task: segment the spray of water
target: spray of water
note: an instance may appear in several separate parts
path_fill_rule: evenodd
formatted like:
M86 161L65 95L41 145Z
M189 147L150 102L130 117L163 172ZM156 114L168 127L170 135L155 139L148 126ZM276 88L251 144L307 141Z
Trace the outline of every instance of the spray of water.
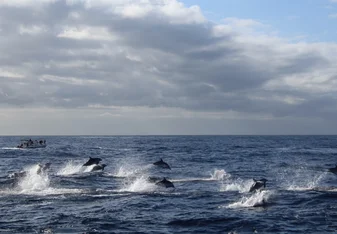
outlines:
M220 191L237 191L241 193L244 193L249 192L250 188L253 184L254 183L253 180L243 180L239 178L237 178L237 179L229 181L226 181L226 183L223 183L220 188Z
M138 176L139 177L147 173L147 172L151 167L153 165L140 166L136 165L138 166L131 164L127 164L129 165L124 165L120 166L118 170L117 169L117 173L113 174L113 176L118 177L123 177L121 178L130 177L134 177Z
M211 179L214 180L223 180L228 179L232 176L230 174L226 173L226 171L222 169L220 170L215 169L213 173L212 175L211 173Z
M227 208L232 208L251 207L261 206L265 205L268 201L272 193L271 192L267 190L263 190L263 191L256 192L252 194L249 196L243 196L239 201L228 205Z
M322 180L326 177L328 173L326 172L319 172L310 170L304 167L302 168L298 168L297 170L287 171L289 170L284 171L280 178L281 179L280 184L288 190L311 190L318 186Z
M87 166L83 166L82 167L83 163L77 163L73 161L69 161L56 173L57 175L66 176L75 174L79 174L83 173L90 172L95 165Z
M38 163L37 165L29 166L23 170L27 173L21 178L19 178L18 182L15 188L3 191L1 191L5 194L21 194L38 195L42 196L49 195L66 194L75 193L82 193L84 190L77 189L54 188L50 186L50 181L49 176L47 172L42 172L38 173L40 167Z
M44 190L49 187L50 182L49 179L48 175L44 173L37 173L38 169L39 169L39 165L35 165L25 169L26 173L26 177L25 175L20 181L19 180L18 187L21 191L21 193L28 193L32 191L40 191Z
M155 191L157 187L155 184L151 183L147 180L147 176L142 176L134 180L130 183L129 184L125 184L123 188L119 191L122 192L151 192Z

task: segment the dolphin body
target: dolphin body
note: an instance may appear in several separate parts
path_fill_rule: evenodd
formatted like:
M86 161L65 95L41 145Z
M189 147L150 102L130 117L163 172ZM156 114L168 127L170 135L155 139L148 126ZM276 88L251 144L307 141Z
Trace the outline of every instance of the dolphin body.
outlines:
M9 175L9 178L14 179L16 180L24 177L27 176L27 172L25 171L21 171L19 172L15 172Z
M40 174L46 171L50 168L51 164L52 163L47 163L44 165L38 164L39 168L37 170L37 174Z
M91 173L93 171L97 171L102 170L103 171L106 166L106 164L100 164L102 165L98 164L96 165L92 168Z
M161 159L159 159L161 160L153 163L153 164L157 166L162 168L169 169L171 170L170 166L165 162Z
M337 174L337 165L333 168L329 168L328 170L333 173L336 174Z
M265 188L266 186L267 179L262 178L262 179L259 180L253 179L254 180L254 184L251 187L249 191L250 192L254 192L261 189L262 187Z
M157 186L165 187L166 188L171 188L169 187L175 188L175 187L172 182L168 180L164 177L164 179L160 181L155 183Z
M162 177L159 177L149 176L147 179L148 182L152 183L156 183L162 180Z
M89 160L84 164L82 165L84 166L88 166L96 164L100 164L98 163L103 159L99 158L93 158L89 157Z

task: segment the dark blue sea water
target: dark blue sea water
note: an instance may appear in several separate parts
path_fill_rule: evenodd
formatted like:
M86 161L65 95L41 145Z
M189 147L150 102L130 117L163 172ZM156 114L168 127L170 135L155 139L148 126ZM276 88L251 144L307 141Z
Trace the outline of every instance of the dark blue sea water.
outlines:
M337 165L337 136L101 136L51 136L43 137L48 143L47 149L15 149L22 137L0 137L0 233L328 233L337 231L337 176L326 169ZM103 172L90 172L91 167L81 167L91 157L100 157L107 166ZM165 177L174 183L175 188L163 188L147 180L148 176ZM250 194L249 189L254 179L268 178L266 189ZM52 162L50 170L40 174L36 173L38 163L43 163ZM22 170L28 171L26 175L15 182L8 175ZM169 164L172 170L156 167L153 163L161 158Z

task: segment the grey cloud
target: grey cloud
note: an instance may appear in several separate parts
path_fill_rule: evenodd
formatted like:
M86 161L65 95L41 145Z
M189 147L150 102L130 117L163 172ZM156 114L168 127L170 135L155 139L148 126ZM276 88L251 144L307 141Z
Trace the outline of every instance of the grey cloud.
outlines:
M105 106L122 106L175 107L195 111L226 111L231 110L246 114L272 115L278 117L292 116L297 117L308 116L330 118L335 115L335 111L327 110L332 105L336 98L330 96L320 99L319 95L295 88L287 87L269 91L264 88L266 82L279 79L287 75L301 74L318 70L324 72L325 68L331 66L334 59L318 52L306 51L296 54L288 51L276 52L271 49L273 45L260 46L258 55L265 59L259 60L247 55L250 49L257 45L237 40L237 32L215 37L212 32L214 24L208 22L201 24L172 24L158 13L153 12L144 18L132 19L98 9L87 9L81 4L68 5L62 0L38 10L22 8L0 7L1 32L0 45L2 52L0 56L0 67L10 67L24 72L26 77L21 81L26 86L22 87L11 79L0 78L0 86L8 88L8 96L0 95L1 103L9 105L30 106L48 106L72 108L85 107L94 104ZM112 41L85 39L78 40L58 36L66 26L82 27L86 26L107 28L117 38ZM19 34L18 29L20 23L26 26L41 25L46 29L33 35ZM291 104L270 98L276 94L280 97L291 96L303 98L303 102ZM82 83L78 84L61 80L73 78L80 79ZM68 16L74 10L81 16L77 19L73 19ZM251 96L261 96L261 99L252 99ZM272 59L281 56L281 62ZM94 53L99 50L104 53Z

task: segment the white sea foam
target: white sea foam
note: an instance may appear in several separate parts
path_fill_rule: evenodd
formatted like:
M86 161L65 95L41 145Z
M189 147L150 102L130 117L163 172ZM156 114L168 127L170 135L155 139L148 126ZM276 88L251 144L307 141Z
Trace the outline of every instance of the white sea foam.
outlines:
M147 170L149 170L151 167L151 165L141 166L137 166L131 164L127 165L120 166L116 174L111 174L116 177L131 177L140 176L144 174L146 174Z
M252 207L261 206L267 203L272 193L271 192L267 190L262 190L264 191L260 191L250 194L252 195L247 196L243 196L238 202L235 202L225 207L229 208L233 208L248 207Z
M9 150L22 150L22 148L12 147L3 147L0 149Z
M147 180L147 176L142 176L134 180L130 183L129 184L125 184L123 188L120 190L118 191L123 192L151 192L155 191L157 187L155 184L151 183Z
M210 177L205 178L199 177L191 178L173 179L170 181L174 182L189 182L206 181L222 181L230 178L231 176L230 174L225 172L226 171L222 169L220 170L215 169L213 173L210 174Z
M55 174L65 176L70 175L83 173L90 172L95 165L85 166L83 166L83 163L73 162L75 161L71 161L67 162L65 166L64 166Z
M289 190L298 191L302 191L311 190L318 186L322 180L327 174L327 172L320 173L315 175L313 175L310 173L304 173L301 171L294 174L296 175L291 177L293 178L290 180L285 180L286 182L286 189Z
M251 186L253 185L254 181L252 180L247 180L237 179L235 180L227 181L227 182L222 184L220 188L220 191L239 191L240 193L244 193L249 192Z
M80 193L83 191L80 189L72 189L58 188L54 188L50 186L50 180L48 174L43 172L38 174L39 165L38 164L25 168L26 174L26 175L19 180L16 187L13 189L9 189L1 191L2 194L18 194L41 195L52 195L63 194L76 193Z
M214 180L222 180L227 179L231 177L231 175L224 170L223 169L219 170L216 169L211 175L211 178Z

